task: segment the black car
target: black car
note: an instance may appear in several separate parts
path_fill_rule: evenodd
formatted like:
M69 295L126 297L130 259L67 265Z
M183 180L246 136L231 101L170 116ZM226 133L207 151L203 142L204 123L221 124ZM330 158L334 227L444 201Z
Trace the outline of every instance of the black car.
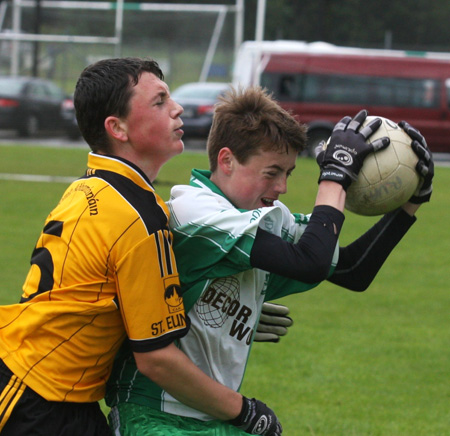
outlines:
M194 82L185 84L181 86L172 92L172 99L185 108L181 118L184 124L183 129L185 138L207 138L211 127L215 102L217 104L219 96L225 93L230 87L230 83L216 82Z
M32 77L18 77L0 76L0 129L15 130L21 137L31 137L42 131L65 132L72 140L81 137L77 126L72 98L66 95L63 90L51 81Z

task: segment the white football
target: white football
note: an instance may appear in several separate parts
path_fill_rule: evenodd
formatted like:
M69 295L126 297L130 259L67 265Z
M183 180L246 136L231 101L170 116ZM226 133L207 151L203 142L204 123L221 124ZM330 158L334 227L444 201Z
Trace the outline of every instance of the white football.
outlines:
M348 189L345 206L348 210L357 214L367 216L373 216L385 214L399 207L409 199L417 189L420 179L415 167L419 159L411 147L412 140L395 122L382 117L368 116L363 124L365 125L375 118L382 118L382 125L369 139L370 143L378 138L386 136L390 137L390 144L386 149L375 152L366 157L357 180L353 182Z

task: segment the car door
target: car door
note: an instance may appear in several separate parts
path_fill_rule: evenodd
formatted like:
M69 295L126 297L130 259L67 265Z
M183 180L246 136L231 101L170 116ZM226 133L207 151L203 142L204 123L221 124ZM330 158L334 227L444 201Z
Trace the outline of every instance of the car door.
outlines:
M54 129L58 127L60 123L60 112L61 104L60 100L53 95L48 84L44 82L36 81L38 82L32 82L28 88L28 93L27 93L29 104L29 112L37 117L39 121L39 129Z

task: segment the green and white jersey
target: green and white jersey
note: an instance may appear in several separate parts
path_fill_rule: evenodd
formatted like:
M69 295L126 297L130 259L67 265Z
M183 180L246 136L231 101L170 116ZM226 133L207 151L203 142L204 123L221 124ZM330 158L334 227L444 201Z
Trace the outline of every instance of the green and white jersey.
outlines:
M168 204L170 215L169 224L174 236L174 250L179 272L185 308L191 321L189 333L179 340L179 346L199 368L215 380L237 391L241 385L255 330L264 301L276 299L291 294L306 291L318 285L304 283L250 267L250 255L258 227L277 235L288 241L297 242L308 224L309 216L290 213L287 207L278 201L274 206L253 210L238 210L209 179L210 171L193 170L190 185L173 186ZM144 403L173 414L207 420L211 417L178 402L166 392L156 389L155 385L144 392L141 383L152 383L135 379L128 384L127 396L121 394L117 398ZM117 371L122 378L114 388L126 389L123 380L124 371ZM337 246L333 261L333 267L337 264Z

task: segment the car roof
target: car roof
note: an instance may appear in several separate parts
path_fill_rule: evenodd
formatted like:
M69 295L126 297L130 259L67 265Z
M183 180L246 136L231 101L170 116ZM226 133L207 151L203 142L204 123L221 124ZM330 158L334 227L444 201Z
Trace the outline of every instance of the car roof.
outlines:
M231 85L230 83L226 82L191 82L180 86L172 92L172 96L179 97L177 96L187 97L186 92L189 93L189 91L195 92L196 91L215 91L219 94L227 90ZM195 97L194 95L189 97ZM208 96L212 98L212 95Z

